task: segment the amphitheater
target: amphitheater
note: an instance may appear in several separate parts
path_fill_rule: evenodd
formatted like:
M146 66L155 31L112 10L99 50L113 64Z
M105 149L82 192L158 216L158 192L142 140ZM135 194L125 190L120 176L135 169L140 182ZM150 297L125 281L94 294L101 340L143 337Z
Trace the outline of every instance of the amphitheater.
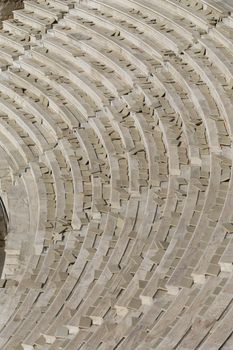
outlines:
M0 325L0 350L217 350L233 350L233 0L27 0L2 25L0 32Z

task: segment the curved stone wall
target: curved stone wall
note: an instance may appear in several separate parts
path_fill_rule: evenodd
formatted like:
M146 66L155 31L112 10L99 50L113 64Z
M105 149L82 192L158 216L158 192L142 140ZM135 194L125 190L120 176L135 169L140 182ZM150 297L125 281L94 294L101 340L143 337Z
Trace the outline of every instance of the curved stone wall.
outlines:
M14 18L4 21L0 36L0 193L7 208L9 220L5 251L6 255L0 286L0 350L221 350L233 350L232 323L233 301L233 179L232 174L233 146L233 68L233 8L230 1L192 0L26 0L23 10L15 11Z

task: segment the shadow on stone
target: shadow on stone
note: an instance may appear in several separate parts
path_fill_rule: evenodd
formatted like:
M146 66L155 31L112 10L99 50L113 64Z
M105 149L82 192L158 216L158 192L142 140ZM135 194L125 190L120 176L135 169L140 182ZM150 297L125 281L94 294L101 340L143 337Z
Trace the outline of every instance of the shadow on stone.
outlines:
M12 11L14 10L23 8L23 1L21 0L0 0L0 21L8 19L13 17L13 15Z
M0 199L0 276L1 276L4 264L5 258L5 238L7 234L8 222L8 216L3 202L1 198Z

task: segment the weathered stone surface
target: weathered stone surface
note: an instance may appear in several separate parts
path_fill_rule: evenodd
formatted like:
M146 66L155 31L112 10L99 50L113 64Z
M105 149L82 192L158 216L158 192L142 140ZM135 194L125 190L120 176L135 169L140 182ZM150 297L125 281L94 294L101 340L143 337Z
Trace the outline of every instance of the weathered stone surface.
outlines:
M22 8L23 6L23 0L0 0L0 19L1 21L6 19L13 16L12 12L13 10Z

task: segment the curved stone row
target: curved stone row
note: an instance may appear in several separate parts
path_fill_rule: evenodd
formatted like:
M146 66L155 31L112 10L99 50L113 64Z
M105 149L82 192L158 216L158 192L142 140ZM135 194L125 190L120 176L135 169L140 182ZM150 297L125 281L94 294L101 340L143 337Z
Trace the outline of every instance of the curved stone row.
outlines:
M0 286L0 348L4 350L34 349L97 350L159 350L232 349L232 273L233 269L232 168L233 103L232 92L233 23L231 1L189 0L31 0L24 2L24 9L14 11L14 19L5 21L0 36L0 184L0 193L9 214L9 225L5 251L6 255Z

